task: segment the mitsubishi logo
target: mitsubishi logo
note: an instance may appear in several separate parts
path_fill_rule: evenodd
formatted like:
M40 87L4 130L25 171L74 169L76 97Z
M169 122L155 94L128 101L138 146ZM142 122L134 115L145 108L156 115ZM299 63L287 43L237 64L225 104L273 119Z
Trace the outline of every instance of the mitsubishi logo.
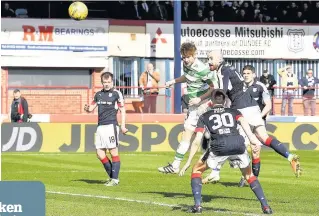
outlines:
M159 27L156 32L156 34L155 38L153 38L151 42L153 44L155 44L159 41L157 40L161 40L162 43L166 44L167 43L166 39L161 37L162 33L161 29Z

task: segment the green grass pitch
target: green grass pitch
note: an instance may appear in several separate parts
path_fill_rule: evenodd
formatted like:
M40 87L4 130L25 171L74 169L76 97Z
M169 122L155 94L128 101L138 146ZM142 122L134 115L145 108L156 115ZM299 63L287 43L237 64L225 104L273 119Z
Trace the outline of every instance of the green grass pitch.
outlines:
M46 187L46 210L48 216L73 216L84 215L97 216L114 215L118 216L123 215L166 215L186 215L185 210L194 203L190 185L190 169L183 177L162 174L157 171L157 167L164 165L173 159L175 153L128 153L122 152L120 156L121 162L120 185L115 187L106 187L102 184L107 180L103 167L96 157L94 153L61 153L57 154L33 153L2 153L2 180L30 180L42 181ZM259 179L275 215L283 215L287 216L298 215L319 215L319 151L297 151L301 158L303 173L302 178L296 179L288 162L272 151L263 151L261 157L261 170ZM262 215L260 205L249 187L238 188L237 184L240 178L239 170L230 168L227 162L221 172L221 182L217 184L203 185L203 201L204 215Z

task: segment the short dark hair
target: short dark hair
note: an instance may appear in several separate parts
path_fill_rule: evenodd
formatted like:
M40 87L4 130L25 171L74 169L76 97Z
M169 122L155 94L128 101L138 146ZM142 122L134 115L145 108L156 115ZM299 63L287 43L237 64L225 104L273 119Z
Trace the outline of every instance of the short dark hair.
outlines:
M110 72L105 72L101 74L101 81L102 83L103 79L109 79L111 76L112 81L113 79L113 74Z
M254 74L255 72L255 67L251 65L245 65L243 69L243 71L246 70L251 70Z
M264 68L263 73L268 73L268 71L269 70L265 69Z
M13 93L17 93L21 91L19 89L15 89L13 92Z
M226 99L226 95L222 89L217 89L212 92L212 96L213 104L219 104L224 105Z

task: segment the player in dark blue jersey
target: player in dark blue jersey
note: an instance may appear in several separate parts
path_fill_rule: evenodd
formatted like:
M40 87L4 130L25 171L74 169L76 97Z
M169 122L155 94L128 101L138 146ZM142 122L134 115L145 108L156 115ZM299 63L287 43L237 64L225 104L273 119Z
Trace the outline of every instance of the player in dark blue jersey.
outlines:
M101 75L101 80L103 87L103 89L95 94L94 99L90 105L85 105L84 110L87 112L92 112L98 106L98 125L95 137L95 143L97 156L100 160L104 167L107 174L108 174L109 178L105 184L107 186L115 186L119 184L120 159L118 154L119 136L119 128L117 118L117 113L120 109L122 120L121 129L122 133L126 133L128 131L125 126L125 119L126 115L123 96L121 92L113 88L113 74L109 72L106 72ZM109 159L106 154L107 149L112 156L112 163Z
M254 67L250 65L246 65L244 68L243 72L243 76L246 90L252 97L257 103L261 111L261 116L264 121L265 127L266 125L266 118L269 113L271 110L271 98L268 91L266 86L262 83L256 80L256 76ZM253 155L252 166L253 172L255 176L258 176L259 174L261 164L260 161L260 152L261 148ZM245 179L242 177L239 183L239 187L243 187L245 184Z
M208 168L213 169L220 166L225 163L226 160L240 168L243 175L249 183L252 191L253 191L260 202L262 207L262 211L266 214L271 214L272 211L268 204L263 192L263 190L257 178L252 173L249 156L244 142L245 142L244 138L240 135L237 129L238 124L241 124L251 143L254 152L254 146L261 146L260 142L252 132L248 123L238 110L224 107L226 96L222 90L218 89L213 91L212 98L214 105L211 110L208 111L199 117L196 130L197 133L191 149L188 161L182 169L180 175L183 175L191 163L192 159L200 146L205 131L210 132L210 142L208 150L203 155L197 163L193 167L191 178L191 185L195 203L195 205L189 209L190 213L202 213L201 200L202 181L201 178L202 173Z
M238 110L246 117L254 132L264 144L273 149L279 154L284 157L287 158L290 163L296 177L300 177L301 173L301 169L300 165L299 156L290 153L286 147L279 141L275 138L270 137L267 132L261 112L257 102L247 90L247 85L244 81L244 79L241 74L237 72L235 68L229 65L224 62L222 54L220 50L217 51L213 51L208 54L208 60L210 67L210 71L217 71L217 76L219 80L219 88L225 89L223 90L227 92L227 95L231 101L231 107ZM253 160L260 163L260 159L258 155L253 155ZM254 68L250 66L244 66L243 73L246 70L254 70ZM260 173L258 168L258 172L255 172L256 176ZM219 175L218 171L217 173L218 177ZM204 104L207 106L209 104ZM207 179L211 177L207 177Z

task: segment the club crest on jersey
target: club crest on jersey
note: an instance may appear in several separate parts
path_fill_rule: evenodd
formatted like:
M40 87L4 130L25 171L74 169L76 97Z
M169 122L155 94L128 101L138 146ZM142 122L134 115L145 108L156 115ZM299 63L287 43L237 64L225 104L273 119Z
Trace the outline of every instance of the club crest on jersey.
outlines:
M253 88L253 92L257 92L257 88Z
M112 93L108 93L110 94L107 96L112 97Z

